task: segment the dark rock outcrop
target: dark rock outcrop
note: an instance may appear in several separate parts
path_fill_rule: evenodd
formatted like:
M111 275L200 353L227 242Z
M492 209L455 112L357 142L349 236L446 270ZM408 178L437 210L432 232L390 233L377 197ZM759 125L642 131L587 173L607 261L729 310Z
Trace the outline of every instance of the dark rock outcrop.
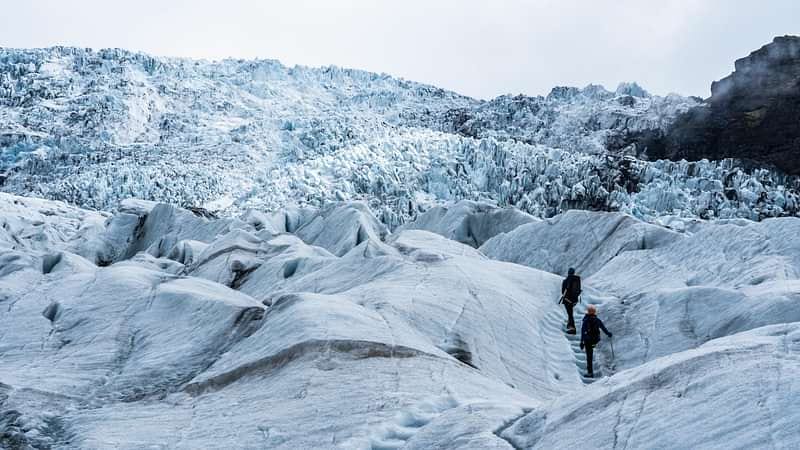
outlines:
M711 87L712 95L703 104L680 115L667 131L651 130L640 132L619 143L618 148L633 144L637 153L644 154L650 159L697 160L705 158L714 160L734 158L756 166L773 166L791 174L800 174L800 36L783 36L735 62L735 71L727 77L713 83Z

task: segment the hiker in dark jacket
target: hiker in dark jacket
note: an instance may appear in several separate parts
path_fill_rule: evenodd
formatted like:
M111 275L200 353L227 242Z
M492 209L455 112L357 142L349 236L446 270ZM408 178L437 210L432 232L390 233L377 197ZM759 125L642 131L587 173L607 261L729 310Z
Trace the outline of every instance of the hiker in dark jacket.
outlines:
M600 329L611 339L612 333L608 331L601 320L597 316L597 308L593 305L588 305L587 312L582 321L582 327L580 347L583 351L585 349L587 365L587 372L586 377L590 378L594 378L593 369L593 350L600 340Z
M581 280L579 276L575 275L575 269L571 267L568 271L568 276L563 280L561 292L562 292L561 301L564 305L568 316L566 331L569 334L576 334L576 330L573 313L574 306L579 302L581 291Z

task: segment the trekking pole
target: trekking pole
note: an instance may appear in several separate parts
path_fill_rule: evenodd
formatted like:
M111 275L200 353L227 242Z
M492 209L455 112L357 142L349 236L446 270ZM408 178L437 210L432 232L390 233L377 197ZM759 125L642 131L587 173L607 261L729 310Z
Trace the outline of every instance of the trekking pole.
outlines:
M612 357L612 361L616 360L615 359L614 349L613 342L613 337L609 338L611 349Z

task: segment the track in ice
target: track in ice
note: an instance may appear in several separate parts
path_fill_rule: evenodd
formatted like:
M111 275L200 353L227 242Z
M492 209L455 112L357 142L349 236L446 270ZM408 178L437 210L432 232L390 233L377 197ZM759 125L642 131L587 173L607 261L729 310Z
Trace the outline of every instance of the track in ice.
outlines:
M566 316L564 308L552 308L548 314L548 325L545 326L548 332L558 332L563 334L569 342L574 356L575 364L581 379L585 384L591 384L604 376L604 364L600 357L599 352L595 352L594 359L594 378L589 378L584 376L587 371L587 365L585 352L580 349L580 334L571 335L566 333ZM580 322L586 311L588 304L598 304L593 301L587 302L582 300L574 307L574 315L576 323L576 328L580 329Z
M391 420L373 426L366 440L350 440L341 444L339 448L355 448L367 450L390 450L403 448L412 437L423 427L448 410L459 406L459 402L449 393L440 396L429 398L408 406L399 411Z

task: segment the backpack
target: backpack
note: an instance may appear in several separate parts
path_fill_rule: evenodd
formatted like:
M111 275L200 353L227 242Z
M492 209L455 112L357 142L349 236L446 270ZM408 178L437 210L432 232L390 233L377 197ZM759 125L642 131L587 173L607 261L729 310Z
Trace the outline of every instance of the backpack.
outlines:
M588 321L588 326L586 339L589 345L596 345L600 340L600 331L599 322L597 318L591 317L584 319Z
M566 299L570 300L570 303L576 303L581 292L580 283L580 277L575 275L571 275L567 277L565 297Z

